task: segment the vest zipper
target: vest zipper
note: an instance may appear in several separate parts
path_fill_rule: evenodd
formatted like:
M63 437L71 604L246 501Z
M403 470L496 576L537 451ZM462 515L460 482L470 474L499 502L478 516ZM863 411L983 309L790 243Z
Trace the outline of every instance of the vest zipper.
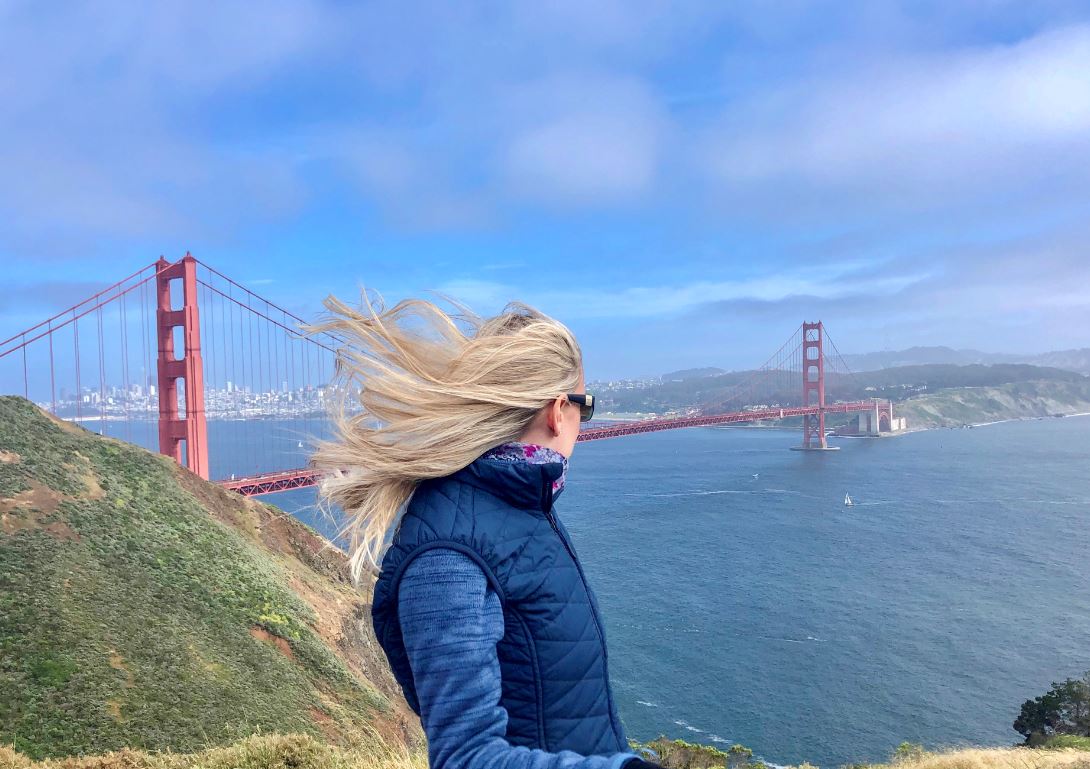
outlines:
M580 562L573 549L570 545L557 525L550 511L545 511L546 516L555 532L561 540L573 561L576 566L589 601L590 601L590 591ZM604 658L608 658L608 651L605 644L604 635L599 622L593 603L590 606L603 649Z
M603 670L609 710L609 717L615 736L619 739L613 719L615 708L608 671L608 649L593 600L590 595L590 590L580 562L566 538L560 530L553 517L551 511L547 509L544 513L550 524L566 548L576 567L588 598L589 608L592 614L599 637L603 655ZM628 749L625 745L623 749Z

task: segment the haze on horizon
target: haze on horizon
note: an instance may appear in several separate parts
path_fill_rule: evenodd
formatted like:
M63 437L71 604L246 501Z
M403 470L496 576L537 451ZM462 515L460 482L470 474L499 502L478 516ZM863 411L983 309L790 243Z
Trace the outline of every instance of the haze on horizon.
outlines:
M163 255L173 260L188 251L265 296L309 318L329 293L352 300L364 284L392 301L437 289L489 314L511 299L526 301L568 323L582 340L590 378L641 376L694 367L749 368L760 364L805 319L823 319L844 354L930 345L1028 354L1090 345L1090 5L1078 2L995 2L977 3L756 3L439 3L346 4L315 2L221 3L74 3L63 10L32 3L0 2L0 256L7 276L0 297L0 338L24 329Z

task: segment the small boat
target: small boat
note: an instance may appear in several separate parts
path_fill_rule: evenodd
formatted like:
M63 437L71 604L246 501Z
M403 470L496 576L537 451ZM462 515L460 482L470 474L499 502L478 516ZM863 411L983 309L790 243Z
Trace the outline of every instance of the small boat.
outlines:
M848 493L846 493L844 499L844 506L855 506L853 501Z
M298 442L298 448L303 448L303 444L300 440L300 442Z
M755 473L752 475L753 479L758 479L759 477L759 473Z

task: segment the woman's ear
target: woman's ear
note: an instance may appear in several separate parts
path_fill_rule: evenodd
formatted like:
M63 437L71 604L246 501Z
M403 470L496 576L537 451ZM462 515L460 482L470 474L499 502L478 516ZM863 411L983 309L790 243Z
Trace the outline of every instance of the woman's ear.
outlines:
M562 432L563 420L563 415L562 410L564 402L563 398L559 396L553 400L547 408L546 421L547 427L554 436L560 436Z

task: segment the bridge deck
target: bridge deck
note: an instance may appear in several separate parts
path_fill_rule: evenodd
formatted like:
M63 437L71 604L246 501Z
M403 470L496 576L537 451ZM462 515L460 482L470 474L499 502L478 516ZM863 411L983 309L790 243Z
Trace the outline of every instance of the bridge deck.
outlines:
M674 429L714 426L802 416L819 413L819 406L757 409L720 414L677 418L659 418L629 422L583 430L576 441L583 442ZM262 474L236 479L221 480L216 483L227 489L235 491L245 496L253 496L315 486L321 475L320 471L303 468ZM876 401L859 401L825 405L825 414L847 413L874 410Z

